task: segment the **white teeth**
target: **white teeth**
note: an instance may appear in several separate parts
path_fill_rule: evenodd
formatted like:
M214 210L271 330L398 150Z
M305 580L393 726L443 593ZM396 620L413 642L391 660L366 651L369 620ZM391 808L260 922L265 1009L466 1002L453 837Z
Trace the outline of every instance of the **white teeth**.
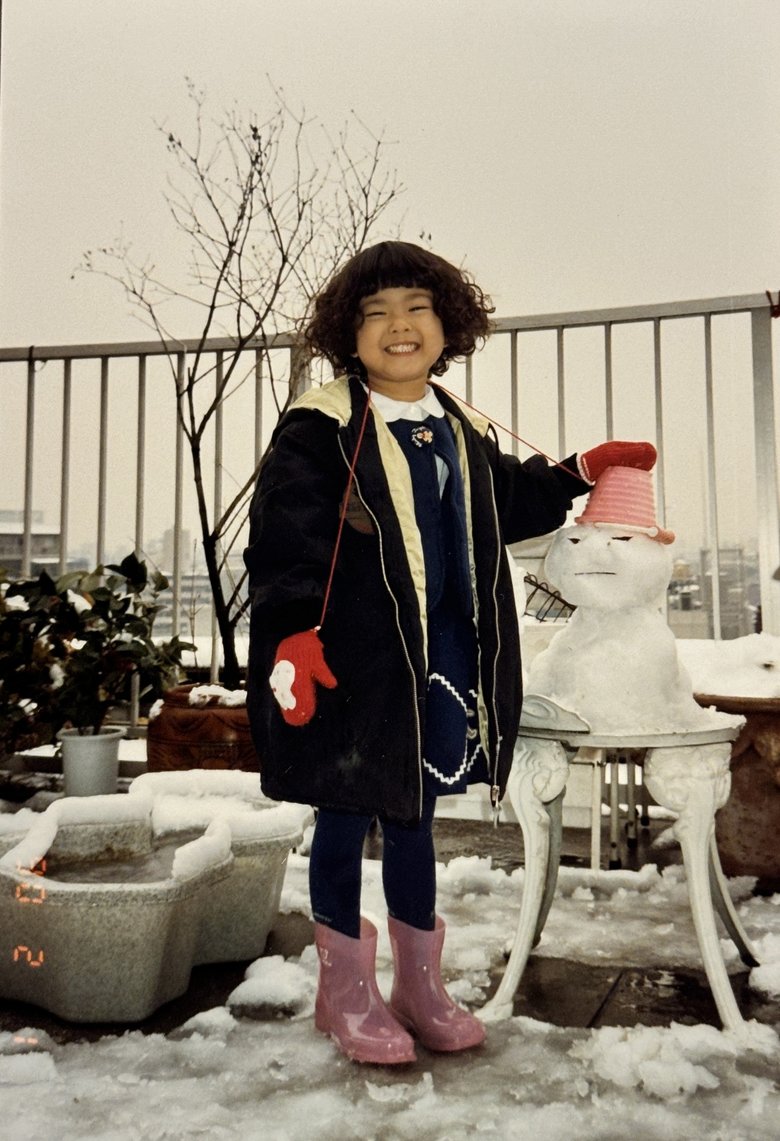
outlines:
M414 351L419 347L413 343L406 343L404 344L397 344L388 346L387 351L391 353L404 353Z

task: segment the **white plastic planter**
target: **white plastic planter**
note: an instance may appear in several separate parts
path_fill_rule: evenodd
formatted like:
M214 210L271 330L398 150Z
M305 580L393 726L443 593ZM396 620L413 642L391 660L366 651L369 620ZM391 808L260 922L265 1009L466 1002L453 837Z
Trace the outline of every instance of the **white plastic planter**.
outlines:
M125 732L124 728L103 728L98 734L82 733L76 729L62 729L56 734L62 750L63 788L64 796L77 796L108 795L116 792L119 766L119 743Z
M214 772L146 774L131 785L131 795L63 799L52 804L22 837L0 837L0 903L0 985L0 997L33 1003L67 1020L83 1022L138 1022L187 989L193 964L251 959L261 955L277 912L288 852L299 842L313 814L307 807L273 803L260 796L256 774Z

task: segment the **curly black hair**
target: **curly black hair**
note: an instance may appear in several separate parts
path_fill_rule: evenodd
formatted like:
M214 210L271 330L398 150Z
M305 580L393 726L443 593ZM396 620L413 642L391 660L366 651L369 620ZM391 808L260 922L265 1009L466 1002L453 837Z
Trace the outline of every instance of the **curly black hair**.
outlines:
M360 301L384 289L400 287L428 289L432 292L434 310L442 323L446 346L430 371L440 377L446 370L450 360L470 356L490 333L492 326L489 315L495 311L491 301L467 274L437 255L421 247L402 241L385 241L363 250L348 261L314 300L312 315L304 330L304 338L314 356L325 357L338 373L355 371L356 331L361 321Z

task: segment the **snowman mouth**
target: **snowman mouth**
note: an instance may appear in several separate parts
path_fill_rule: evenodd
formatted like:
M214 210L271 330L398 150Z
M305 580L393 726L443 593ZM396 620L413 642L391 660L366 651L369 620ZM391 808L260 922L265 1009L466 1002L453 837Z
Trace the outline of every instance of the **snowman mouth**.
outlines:
M603 575L614 576L617 572L601 571L593 571L589 572L575 572L575 577L584 576Z

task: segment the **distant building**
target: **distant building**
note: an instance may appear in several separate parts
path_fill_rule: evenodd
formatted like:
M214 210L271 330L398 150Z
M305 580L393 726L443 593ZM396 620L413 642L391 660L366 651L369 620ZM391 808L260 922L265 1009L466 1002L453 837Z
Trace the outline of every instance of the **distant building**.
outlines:
M184 639L210 635L212 630L212 597L211 588L203 557L199 548L192 549L189 531L183 531L181 543L182 559L181 587L178 607L180 636ZM160 601L163 608L155 621L155 635L162 637L170 636L173 628L174 601L172 587L161 594ZM245 571L241 554L230 556L221 574L228 598ZM173 530L167 530L162 539L160 568L173 584ZM246 587L241 590L241 597L246 598Z
M59 568L60 554L60 530L44 524L43 511L34 511L32 515L31 540L31 571L34 576L44 569L56 576ZM22 573L24 514L22 510L0 509L0 567L4 567L12 577L20 577Z
M756 631L758 624L758 559L755 552L746 552L742 547L721 547L719 551L719 582L721 637L727 639L745 636ZM714 607L713 568L712 551L703 548L700 554L700 582L703 607L711 614ZM713 637L712 627L707 636Z

